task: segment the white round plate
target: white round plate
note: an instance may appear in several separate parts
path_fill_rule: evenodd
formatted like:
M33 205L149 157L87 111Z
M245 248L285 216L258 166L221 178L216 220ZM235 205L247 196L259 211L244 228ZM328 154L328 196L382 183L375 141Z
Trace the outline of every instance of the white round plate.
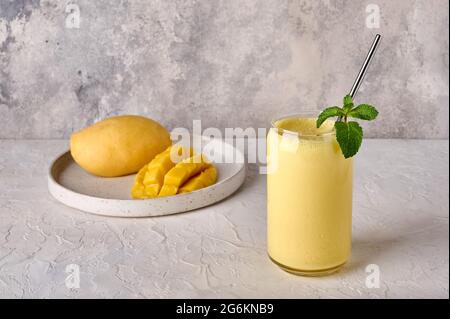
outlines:
M135 175L112 178L104 178L95 176L88 173L75 163L69 151L56 158L51 164L48 176L48 188L53 197L68 206L87 212L100 215L123 217L145 217L166 215L184 212L207 206L217 202L229 196L237 190L245 180L246 170L242 153L232 146L219 139L208 140L207 148L211 158L218 171L218 180L214 185L189 193L151 199L137 200L131 199L130 191L134 181ZM223 159L231 159L235 160L226 163ZM217 162L217 158L222 159Z

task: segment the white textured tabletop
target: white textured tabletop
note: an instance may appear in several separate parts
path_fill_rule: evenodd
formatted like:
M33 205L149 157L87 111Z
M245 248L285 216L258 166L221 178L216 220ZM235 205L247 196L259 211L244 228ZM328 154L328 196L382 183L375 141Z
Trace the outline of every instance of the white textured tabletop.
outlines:
M56 298L60 297L183 298L220 298L224 297L275 298L343 298L449 297L449 141L395 140L366 140L356 162L354 193L353 254L349 263L339 272L329 277L315 278L298 277L285 273L270 262L266 254L266 197L265 176L257 174L257 168L250 166L249 175L245 184L234 196L213 206L188 213L165 217L142 219L123 219L94 216L66 207L53 199L47 191L46 176L48 163L67 147L67 141L0 140L0 297L33 297ZM74 288L66 283L70 263L77 265L80 271L80 288ZM380 288L373 287L373 273L366 272L368 264L379 268Z

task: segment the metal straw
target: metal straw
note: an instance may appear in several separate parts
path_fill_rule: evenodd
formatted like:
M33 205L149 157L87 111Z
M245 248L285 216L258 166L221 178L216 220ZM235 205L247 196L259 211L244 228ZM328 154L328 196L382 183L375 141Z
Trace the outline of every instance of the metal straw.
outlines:
M356 78L349 94L353 98L356 94L363 80L369 65L376 50L378 46L381 36L377 33L365 60L363 64L357 77Z
M379 44L381 38L381 34L377 34L373 42L364 62L359 72L359 73L354 82L350 92L349 95L353 98L356 94L366 74L368 67L377 48ZM338 121L339 121L343 118L339 117Z

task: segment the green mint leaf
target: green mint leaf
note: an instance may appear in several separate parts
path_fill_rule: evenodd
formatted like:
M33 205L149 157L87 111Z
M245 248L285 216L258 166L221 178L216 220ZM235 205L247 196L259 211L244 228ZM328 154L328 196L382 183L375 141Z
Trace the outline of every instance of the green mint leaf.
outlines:
M345 158L349 158L355 155L358 151L362 142L363 130L357 122L352 121L347 123L345 122L336 122L335 125L336 134L336 138L339 144L343 154Z
M343 99L343 105L352 104L353 102L353 100L351 96L350 95L346 95Z
M363 104L359 105L350 111L347 115L354 118L365 120L373 120L377 117L378 113L378 112L375 107L372 106L367 104Z
M350 95L346 95L343 100L343 109L346 114L354 107L354 105L352 97Z
M324 110L319 116L316 122L316 125L318 129L328 118L338 116L343 116L345 115L342 109L336 106L332 106L334 107L329 107Z
M347 114L354 108L354 104L352 102L351 104L347 104L343 106L344 113Z

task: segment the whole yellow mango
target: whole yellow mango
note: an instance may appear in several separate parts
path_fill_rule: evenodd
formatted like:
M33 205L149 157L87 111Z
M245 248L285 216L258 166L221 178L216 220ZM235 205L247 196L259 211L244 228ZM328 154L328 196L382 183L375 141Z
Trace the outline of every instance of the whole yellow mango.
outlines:
M72 134L70 141L70 151L76 163L90 173L98 176L109 177L116 177L131 174L136 172L149 162L158 154L171 145L170 135L166 129L157 122L145 117L129 115L112 117L96 123L76 133Z

